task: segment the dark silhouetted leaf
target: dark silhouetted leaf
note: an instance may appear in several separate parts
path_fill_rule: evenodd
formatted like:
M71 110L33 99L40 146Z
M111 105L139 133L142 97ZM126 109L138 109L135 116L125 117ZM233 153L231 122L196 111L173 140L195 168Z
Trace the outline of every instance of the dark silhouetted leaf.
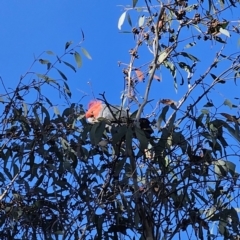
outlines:
M211 102L207 102L203 107L213 107L215 105Z
M66 94L70 97L72 96L70 89L66 82L64 82L64 86L65 86L64 90Z
M99 122L94 124L92 127L92 128L90 132L90 139L92 144L94 145L98 145L98 144L101 140L103 136L103 133L105 129L106 124L107 123L103 120Z
M162 121L166 122L166 113L168 112L169 108L169 106L165 106L162 110L162 111L159 117L158 116L157 125L157 126L160 131L160 128Z
M190 59L193 61L197 62L200 61L199 59L192 55L188 53L184 52L180 52L179 55L181 55Z
M65 49L66 51L73 42L71 41L68 41L68 43L67 41L65 45Z
M196 42L194 42L187 44L184 48L186 49L192 47L196 45Z
M63 79L67 81L67 78L64 74L64 73L57 69L56 69Z
M218 36L215 36L214 39L219 42L225 44L226 44L226 41L222 40L223 39Z
M64 64L69 67L75 72L76 72L76 71L75 67L70 64L70 63L63 61Z
M112 136L112 142L114 145L118 143L126 134L127 130L127 126L120 126L122 127L118 127L116 130L118 131L113 131L116 129L113 129Z
M39 58L39 62L42 64L48 64L50 62L48 60L40 59Z
M135 127L135 130L136 136L140 143L140 149L143 151L148 148L148 139L147 139L145 134L144 131L139 128Z
M128 12L127 14L127 19L130 26L132 27L132 23L131 18Z
M135 8L138 1L139 0L132 0L132 7Z

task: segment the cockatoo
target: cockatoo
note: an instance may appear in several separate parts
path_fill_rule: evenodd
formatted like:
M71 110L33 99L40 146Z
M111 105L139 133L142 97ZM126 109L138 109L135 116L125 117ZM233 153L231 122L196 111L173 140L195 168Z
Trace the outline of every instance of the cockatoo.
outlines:
M106 119L111 122L119 123L134 122L134 119L129 118L129 114L126 110L119 106L109 106L97 100L94 100L89 103L87 112L85 114L87 121L91 124L93 124L99 121L98 119L102 117ZM149 137L153 132L149 120L145 118L141 118L139 119L140 127Z
M96 100L92 101L91 101L88 106L88 110L85 115L89 123L93 124L99 121L98 119L100 118L104 118L110 121L111 122L126 122L126 121L128 117L128 112L122 108L118 106L109 106L105 104L100 101Z

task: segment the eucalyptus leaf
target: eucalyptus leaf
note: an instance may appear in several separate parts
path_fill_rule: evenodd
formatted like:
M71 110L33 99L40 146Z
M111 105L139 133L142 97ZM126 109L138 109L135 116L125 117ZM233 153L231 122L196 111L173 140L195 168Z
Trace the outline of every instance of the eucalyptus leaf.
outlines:
M75 60L77 64L77 66L79 69L82 65L82 62L81 55L77 52L74 53Z
M118 21L118 28L120 31L125 20L127 11L123 12Z

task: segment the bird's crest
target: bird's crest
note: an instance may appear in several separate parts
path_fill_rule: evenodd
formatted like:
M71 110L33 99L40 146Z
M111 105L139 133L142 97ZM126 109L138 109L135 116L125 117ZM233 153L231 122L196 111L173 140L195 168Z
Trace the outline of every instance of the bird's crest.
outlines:
M93 116L96 117L98 116L102 108L102 102L97 100L92 100L94 101L90 101L90 103L88 105L88 111L86 113L86 118L89 118Z
M100 102L102 101L95 100L91 100L93 101L90 101L88 105L88 109L92 108L93 107L98 106L103 103Z

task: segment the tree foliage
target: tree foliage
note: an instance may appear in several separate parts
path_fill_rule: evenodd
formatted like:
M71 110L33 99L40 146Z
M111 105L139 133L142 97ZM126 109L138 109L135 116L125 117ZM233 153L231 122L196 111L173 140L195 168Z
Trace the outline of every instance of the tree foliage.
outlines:
M47 51L36 57L32 67L39 63L47 69L41 73L30 70L21 77L15 89L11 91L7 90L6 83L0 79L4 90L1 94L0 154L2 171L0 173L1 184L0 239L78 239L217 239L240 239L239 204L239 176L237 167L240 141L238 107L238 97L234 103L226 98L219 104L219 92L238 83L239 75L239 53L235 47L239 33L239 21L234 19L240 2L234 0L224 1L163 1L147 0L140 2L133 0L130 6L124 6L117 25L121 32L134 35L134 46L129 51L129 63L119 63L123 71L123 80L125 84L123 102L133 112L130 117L136 122L114 124L109 128L105 118L93 125L86 122L84 106L71 102L70 81L65 73L66 69L75 71L82 66L83 57L92 58L81 42L73 47L72 41L66 42L64 52L60 57L51 51ZM151 88L166 84L165 79L173 82L173 88L181 94L181 98L177 100L163 98L161 89L158 96L151 95ZM149 110L153 101L156 105L147 116L155 133L148 135L138 122L145 109ZM59 108L58 101L46 93L46 89L56 93L65 101L65 108ZM107 105L111 102L101 93L101 98ZM135 112L131 109L135 102L138 106ZM214 54L208 53L209 46L214 49Z

